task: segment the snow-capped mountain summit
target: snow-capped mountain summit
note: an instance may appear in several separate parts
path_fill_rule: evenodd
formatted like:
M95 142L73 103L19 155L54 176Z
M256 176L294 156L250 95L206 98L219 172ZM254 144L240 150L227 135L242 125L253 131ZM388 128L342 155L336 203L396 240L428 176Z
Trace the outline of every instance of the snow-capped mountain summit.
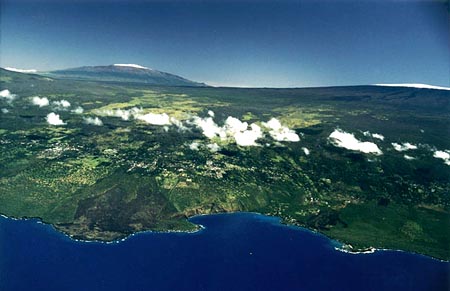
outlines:
M37 70L33 69L22 69L11 67L6 67L3 69L10 71L22 73L37 73Z
M417 83L406 83L392 84L386 83L388 84L375 84L373 85L380 86L399 87L405 87L414 88L427 89L446 90L450 90L450 87L437 86L425 84Z
M135 64L114 64L114 66L121 67L127 67L140 69L153 70L150 68L139 65Z

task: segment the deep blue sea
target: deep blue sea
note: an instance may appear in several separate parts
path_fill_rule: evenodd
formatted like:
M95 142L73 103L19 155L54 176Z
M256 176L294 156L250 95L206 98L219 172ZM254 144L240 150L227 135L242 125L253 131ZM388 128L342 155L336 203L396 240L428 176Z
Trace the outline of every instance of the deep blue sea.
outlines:
M196 216L191 221L202 225L206 228L196 233L143 233L135 235L122 242L109 244L90 242L77 242L56 231L52 227L33 220L14 220L0 217L0 290L181 290L397 290L449 290L449 263L418 255L397 251L380 251L370 254L350 254L334 250L338 243L320 235L301 228L284 226L275 218L249 213Z

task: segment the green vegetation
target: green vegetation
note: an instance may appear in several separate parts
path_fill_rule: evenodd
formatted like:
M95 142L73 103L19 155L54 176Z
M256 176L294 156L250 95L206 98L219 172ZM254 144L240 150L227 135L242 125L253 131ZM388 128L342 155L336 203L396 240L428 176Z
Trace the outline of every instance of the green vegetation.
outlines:
M159 87L135 84L61 80L0 70L0 90L7 89L18 96L11 102L0 98L0 107L9 111L0 115L0 214L16 217L38 217L73 237L83 239L114 240L142 230L175 231L192 231L198 228L186 220L192 215L223 212L252 211L282 217L285 223L309 227L360 249L369 247L402 249L450 260L450 167L442 160L433 157L433 150L450 150L450 138L448 134L450 94L445 91L374 87L350 87L303 89L243 89L200 87ZM274 117L301 136L299 142L277 142L266 133L258 142L260 146L242 147L232 141L222 142L218 137L210 140L196 127L189 124L193 116L207 117L209 109L214 111L217 124L221 127L229 115L259 126ZM384 153L379 156L339 148L329 142L328 137L337 127L351 133L361 140L375 142ZM133 118L124 120L107 112L142 107L141 113L166 114L183 122L188 128L152 125ZM419 144L415 151L395 152L391 142ZM56 112L67 125L51 126L44 119L49 112ZM31 96L48 97L50 106L40 107L31 104ZM69 109L57 109L50 102L63 99L72 103ZM84 117L101 117L103 126L86 124ZM364 136L363 131L385 135L385 141ZM207 149L212 142L220 143L218 151ZM85 112L77 115L72 110L81 105ZM405 159L404 154L412 156L412 160Z

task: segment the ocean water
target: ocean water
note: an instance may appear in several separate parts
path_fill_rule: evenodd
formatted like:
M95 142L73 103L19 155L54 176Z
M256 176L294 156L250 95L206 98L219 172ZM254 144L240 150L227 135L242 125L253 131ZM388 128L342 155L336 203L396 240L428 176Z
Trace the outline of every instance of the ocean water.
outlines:
M334 250L337 243L323 236L301 228L282 226L277 218L248 213L196 216L190 221L203 225L204 230L194 233L143 233L135 235L122 242L109 244L90 242L77 242L56 231L52 227L33 220L15 220L0 217L0 290L295 290L449 290L449 263L414 254L397 251L380 251L370 254L350 254Z

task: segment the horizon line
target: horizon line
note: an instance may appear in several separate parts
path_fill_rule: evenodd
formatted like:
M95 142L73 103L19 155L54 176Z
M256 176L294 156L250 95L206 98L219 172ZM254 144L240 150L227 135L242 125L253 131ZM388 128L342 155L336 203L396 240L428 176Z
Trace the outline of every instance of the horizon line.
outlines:
M318 88L345 87L368 86L393 87L402 87L422 89L445 90L449 90L450 92L450 87L420 83L384 83L362 84L340 85L333 85L293 86L283 87L261 86L236 85L217 82L211 81L194 81L197 82L203 83L210 87L219 88L231 88L254 89L295 89ZM21 69L13 67L0 67L1 68L8 71L25 74L35 74L40 75L40 73L44 73L54 71L53 70L40 71L36 69ZM114 66L125 66L142 69L154 70L144 66L133 64L110 64L108 65L94 65L80 66L83 67Z

